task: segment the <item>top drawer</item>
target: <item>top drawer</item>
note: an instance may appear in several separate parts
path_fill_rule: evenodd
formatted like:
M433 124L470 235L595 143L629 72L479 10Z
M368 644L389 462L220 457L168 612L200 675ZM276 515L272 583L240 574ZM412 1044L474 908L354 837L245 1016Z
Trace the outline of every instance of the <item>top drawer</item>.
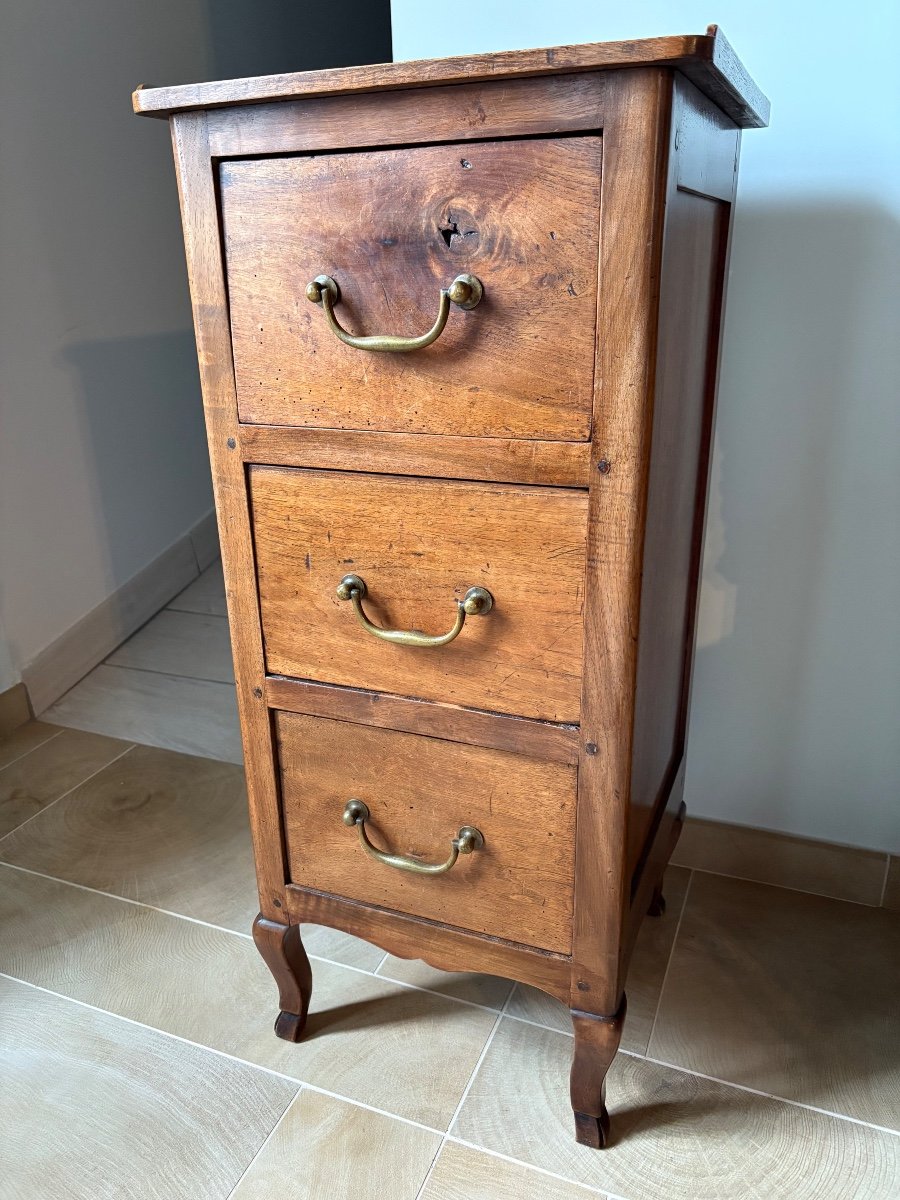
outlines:
M596 313L601 138L592 135L228 162L221 164L221 196L239 414L243 422L313 427L582 441L589 439ZM431 346L409 353L375 353L346 346L329 330L323 309L306 298L307 284L319 275L333 276L341 292L334 316L352 334L420 335L433 326L441 292L460 273L474 274L484 284L484 300L469 312L453 305L444 331Z

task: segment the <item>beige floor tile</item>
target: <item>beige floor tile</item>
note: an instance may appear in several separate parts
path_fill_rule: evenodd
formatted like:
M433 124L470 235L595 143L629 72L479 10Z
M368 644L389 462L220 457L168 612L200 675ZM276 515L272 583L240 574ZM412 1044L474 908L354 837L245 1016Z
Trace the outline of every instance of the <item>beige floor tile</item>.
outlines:
M146 746L137 746L0 843L0 860L247 934L258 909L243 770L238 766ZM304 940L309 953L372 971L383 958L383 951L345 933L316 926L304 926ZM63 735L85 739L88 735L74 733Z
M229 1200L357 1200L415 1200L440 1144L440 1136L396 1120L311 1091L302 1091Z
M208 568L170 603L169 608L174 610L221 616L227 616L224 581L221 560Z
M0 837L17 828L88 777L128 749L129 742L74 730L66 730L0 771Z
M434 1170L421 1196L421 1200L588 1200L607 1194L581 1185L559 1180L534 1170L452 1142L447 1142L442 1148Z
M0 970L149 1025L438 1129L447 1126L493 1025L493 1015L438 996L396 986L378 978L331 963L315 962L313 1001L306 1040L297 1046L277 1039L271 1030L277 1006L275 986L251 940L3 866L0 870L0 919L4 940Z
M503 1018L452 1131L461 1138L629 1200L722 1200L740 1197L765 1200L890 1200L900 1194L900 1137L718 1084L628 1055L619 1054L609 1075L609 1100L614 1143L602 1153L575 1144L568 1098L568 1070L573 1041L557 1033Z
M885 867L885 855L878 852L814 841L789 835L689 817L673 856L673 861L686 867L872 905L879 905Z
M333 928L305 924L301 926L302 941L308 954L367 971L374 972L384 957L384 952L381 948Z
M224 1200L294 1095L296 1085L243 1065L11 981L0 979L0 1043L4 1061L0 1105L0 1126L6 1148L0 1190L5 1200L176 1200Z
M449 973L438 970L419 960L405 960L389 954L378 970L379 975L497 1010L502 1008L513 986L510 981L491 976L465 973Z
M243 770L238 766L147 746L136 746L0 844L0 859L29 869L247 933L258 910ZM93 736L74 732L61 735L48 749L68 739Z
M667 911L660 917L645 917L638 937L629 971L626 988L628 1009L621 1048L641 1053L646 1051L675 934L684 904L690 873L682 868L669 867L666 873L664 887ZM569 1010L556 999L536 989L519 984L516 988L507 1010L511 1014L568 1034L572 1031Z
M164 609L105 660L111 665L128 667L217 682L234 683L233 666L227 621L224 617Z
M718 1077L892 1128L900 1128L900 917L884 910L699 873L694 876L649 1051L651 1056Z
M900 856L892 855L891 854L886 877L883 901L884 907L895 911L900 911Z
M242 756L235 693L232 685L101 664L43 714L47 719L70 727L104 733L142 743L229 762L242 762Z
M0 769L56 736L60 733L60 727L40 721L35 720L22 725L6 737L0 740Z

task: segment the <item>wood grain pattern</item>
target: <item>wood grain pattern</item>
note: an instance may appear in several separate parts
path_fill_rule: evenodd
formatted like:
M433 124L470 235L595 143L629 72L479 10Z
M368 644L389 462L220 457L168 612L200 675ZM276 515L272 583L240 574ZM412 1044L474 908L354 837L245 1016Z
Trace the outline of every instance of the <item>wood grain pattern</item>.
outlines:
M417 1200L421 1184L442 1141L438 1134L305 1088L296 1098L227 1200L300 1200L304 1197L336 1200Z
M570 1077L570 1095L575 1121L576 1141L596 1149L605 1147L609 1138L610 1122L605 1099L605 1078L619 1047L626 1013L626 1004L624 998L618 1012L613 1017L603 1017L573 1009L571 1015L575 1042Z
M588 487L591 467L591 444L498 438L479 438L325 429L303 429L242 424L239 438L244 459L256 464L335 469L403 475L439 477L582 488Z
M222 163L220 176L236 381L241 421L267 424L582 441L589 437L599 215L600 138L579 137L440 146ZM323 273L334 277L341 291L336 317L354 333L421 334L432 326L440 292L461 272L476 274L485 287L484 299L472 312L453 307L446 328L434 344L413 354L371 353L343 345L328 328L322 309L305 298L306 283Z
M529 136L602 129L605 76L591 72L534 79L517 79L456 85L450 103L443 89L425 88L381 92L376 103L360 104L359 96L317 96L296 100L211 110L208 115L211 153L220 159L274 153L305 153L366 147Z
M288 855L292 881L305 887L366 902L559 953L570 950L574 826L575 768L487 749L283 712L276 719ZM393 869L371 858L359 844L357 831L341 822L344 806L351 797L362 800L370 809L369 836L380 849L424 862L444 862L459 828L474 825L484 836L484 848L462 857L445 875L429 877Z
M722 202L673 188L667 203L659 313L659 338L652 435L653 456L648 485L635 700L635 727L629 832L631 863L636 863L654 819L663 781L683 755L686 732L685 674L691 661L699 571L699 543L704 511L725 245L729 210Z
M888 1066L896 1063L897 996L900 991L900 920L887 911L699 872L693 879L649 1051L650 1055L701 1073L719 1072L721 1078L900 1131L900 1073ZM695 1019L700 1005L707 1019Z
M129 742L71 729L66 729L0 771L0 839L37 815L48 806L129 749Z
M5 972L178 1037L395 1114L442 1129L448 1126L497 1015L389 982L364 972L321 961L316 962L315 1007L309 1018L310 1033L300 1049L272 1034L273 982L250 939L0 865L0 912ZM173 1195L164 1189L154 1200Z
M3 1085L0 1089L0 1121L4 1143L2 1192L5 1200L152 1200L163 1197L226 1197L297 1090L297 1084L195 1045L179 1042L159 1032L71 1002L10 979L0 978L0 1052L3 1058Z
M624 984L623 931L628 905L627 833L633 727L633 703L641 587L641 557L649 465L660 248L668 155L672 78L663 71L648 70L620 75L608 98L614 115L604 137L603 227L598 304L598 367L596 372L594 453L609 462L609 470L592 478L589 512L582 717L583 756L579 772L573 986L570 1007L610 1017L619 1009Z
M560 999L569 997L571 960L568 956L546 952L421 919L289 885L286 894L292 920L324 924L363 937L400 958L422 959L439 970L487 972L534 986Z
M578 721L586 494L567 490L253 467L249 473L261 611L269 672L561 722ZM343 576L351 571L364 579L369 590L364 606L371 620L382 627L443 633L454 623L454 597L462 598L469 586L484 586L493 594L494 608L484 616L470 617L456 640L440 648L405 647L382 642L359 627L350 604L337 599L335 588Z
M619 1036L627 962L683 822L684 747L721 300L740 126L765 123L767 104L715 28L705 36L209 85L136 99L139 107L230 105L223 113L182 118L194 207L184 203L189 242L217 484L245 717L261 891L285 921L319 921L440 969L496 971L559 998L577 1017L572 1092L579 1138L597 1147L605 1141L604 1080ZM487 300L472 313L454 313L441 340L415 356L366 355L335 340L305 296L306 281L327 271L343 289L338 314L354 333L419 333L432 323L438 289L463 268L484 278ZM431 880L387 873L341 823L343 804L354 794L371 807L376 844L433 861L462 823L485 823L490 852ZM468 586L488 587L496 607L441 650L392 646L361 629L334 589L349 572L366 580L368 617L381 627L444 632ZM232 364L211 171L218 168L235 353ZM277 723L284 814L272 776L271 721ZM214 161L217 152L268 158ZM481 880L496 848L499 871Z
M264 674L262 638L253 568L253 549L243 464L237 452L238 417L216 198L205 114L189 113L172 118L172 136L185 240L188 273L218 521L221 536L223 566L235 664L236 690L241 728L262 916L277 921L286 875L282 856L280 810L272 766L273 752L269 714L263 700Z
M312 991L312 970L301 939L299 926L273 922L258 915L253 924L253 936L256 946L278 985L280 1010L275 1023L275 1034L287 1042L300 1041L305 1028Z
M443 59L344 68L151 89L140 87L132 94L135 113L163 117L184 108L212 108L308 95L333 95L463 83L475 80L504 79L627 67L665 66L683 72L741 126L766 126L770 105L747 73L717 26L709 26L706 35L688 35L505 52Z
M613 1140L609 1152L597 1153L572 1146L571 1113L563 1088L549 1083L565 1075L572 1052L572 1037L511 1020L501 1022L459 1114L453 1133L462 1140L548 1171L608 1195L673 1200L721 1200L725 1197L754 1196L775 1200L885 1200L900 1193L900 1140L897 1136L726 1085L630 1055L618 1054L609 1076L609 1096ZM726 1025L729 1051L745 1053L754 1064L764 1061L748 1045L746 1025ZM537 1190L516 1193L520 1198L545 1197L540 1184ZM494 1200L491 1191L471 1194L479 1200ZM462 1191L447 1200L469 1200L469 1193ZM796 1016L811 1031L801 1009ZM834 1058L834 1042L827 1049Z
M482 746L574 765L579 761L580 740L576 726L554 724L500 714L468 710L455 705L293 679L269 677L266 683L266 700L271 708L447 739L476 746Z

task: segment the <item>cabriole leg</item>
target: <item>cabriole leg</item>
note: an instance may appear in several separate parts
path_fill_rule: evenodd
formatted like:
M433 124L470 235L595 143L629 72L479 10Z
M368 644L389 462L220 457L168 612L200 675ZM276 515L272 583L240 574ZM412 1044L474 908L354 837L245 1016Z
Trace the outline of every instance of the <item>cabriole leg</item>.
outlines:
M260 913L253 923L253 936L257 947L278 985L280 1011L275 1023L276 1036L295 1043L301 1039L306 1021L312 988L312 974L310 964L302 944L299 925L288 925L266 920Z
M618 1012L612 1017L597 1016L578 1010L571 1010L575 1041L570 1083L571 1101L575 1119L576 1140L581 1144L598 1149L606 1147L609 1136L609 1116L605 1102L605 1080L620 1043L626 1008L624 995Z

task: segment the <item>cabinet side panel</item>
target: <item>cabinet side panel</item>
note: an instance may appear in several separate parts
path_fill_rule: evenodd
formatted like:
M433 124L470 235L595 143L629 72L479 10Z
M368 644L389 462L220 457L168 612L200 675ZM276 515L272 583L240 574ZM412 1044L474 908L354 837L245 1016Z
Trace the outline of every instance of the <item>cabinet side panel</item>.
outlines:
M274 770L271 722L264 694L265 678L262 639L254 573L254 557L243 462L237 449L239 433L227 304L213 171L204 112L191 112L172 118L172 136L214 489L235 668L236 692L241 728L261 914L269 920L282 920L286 879L280 805Z
M682 79L677 85L674 117L675 145L667 200L660 290L656 380L643 559L628 840L631 869L641 866L666 807L677 807L676 784L683 781L687 712L706 497L729 228L739 134L734 125Z

